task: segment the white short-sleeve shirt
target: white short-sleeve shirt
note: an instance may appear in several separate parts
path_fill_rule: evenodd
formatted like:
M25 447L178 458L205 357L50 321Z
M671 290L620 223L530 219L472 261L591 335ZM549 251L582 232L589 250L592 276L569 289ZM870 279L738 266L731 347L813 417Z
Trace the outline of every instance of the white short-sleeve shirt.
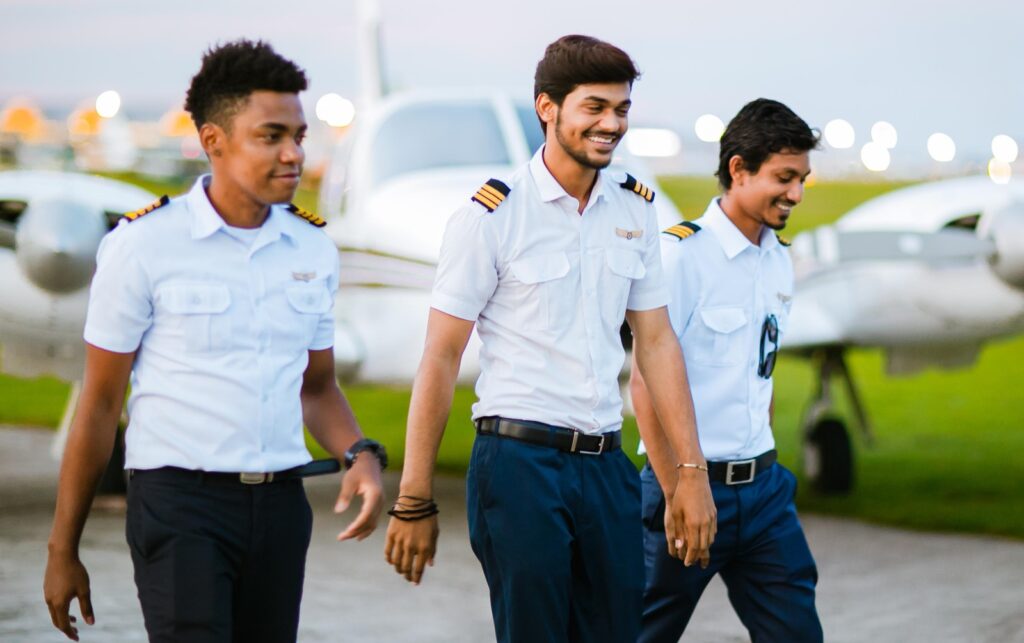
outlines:
M601 171L582 216L577 203L557 182L543 163L543 148L507 182L510 194L493 212L473 201L454 213L446 228L432 296L432 308L476 323L482 346L479 359L481 372L476 388L479 401L473 406L473 418L496 416L535 421L597 433L619 429L622 421L618 377L625 357L619 334L626 310L647 310L664 306L668 299L663 283L655 207L636 193L620 187L621 178Z
M672 300L668 307L672 325L681 343L695 408L699 440L704 456L710 460L733 460L754 457L774 447L769 415L773 381L757 375L763 324L770 314L776 317L781 339L787 327L794 283L792 265L787 248L779 242L773 230L764 227L759 245L752 244L727 217L715 198L697 223L701 231L681 240L669 234L661 235L665 278ZM766 351L774 346L768 341Z
M338 253L326 235L282 206L272 206L268 217L252 241L232 234L210 203L204 188L210 177L201 177L189 193L133 221L124 221L100 243L84 334L86 342L111 352L137 352L132 372L126 436L126 468L143 469L170 466L211 471L273 472L304 464L311 459L304 443L299 393L310 350L327 349L334 344L333 300L338 284Z

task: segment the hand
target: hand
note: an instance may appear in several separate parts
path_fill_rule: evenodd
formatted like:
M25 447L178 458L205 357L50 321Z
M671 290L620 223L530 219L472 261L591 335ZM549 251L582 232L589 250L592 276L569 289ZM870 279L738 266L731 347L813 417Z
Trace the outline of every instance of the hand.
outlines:
M411 521L404 521L393 517L388 524L385 548L385 557L387 562L395 567L396 571L415 585L419 585L426 564L433 566L439 532L437 516L433 515L419 520Z
M373 454L364 451L358 455L354 464L343 476L341 488L334 510L337 515L347 510L354 496L358 494L361 498L361 510L357 516L337 537L338 542L353 538L360 541L369 536L376 528L382 507L383 497L379 462Z
M76 556L51 554L48 558L44 581L44 597L50 612L52 623L71 640L78 641L78 630L75 626L77 619L69 614L71 599L77 598L82 616L87 624L93 625L95 620L91 603L88 572Z
M706 568L710 561L710 549L717 531L717 513L713 500L706 472L695 469L684 469L680 471L675 491L666 507L665 527L670 555L683 560L685 566L689 566L696 562L700 562L702 568Z

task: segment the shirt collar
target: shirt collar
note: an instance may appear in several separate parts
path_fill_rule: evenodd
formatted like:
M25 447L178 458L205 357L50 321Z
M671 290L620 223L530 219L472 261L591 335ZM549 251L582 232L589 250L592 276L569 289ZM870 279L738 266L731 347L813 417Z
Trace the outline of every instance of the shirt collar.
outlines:
M212 205L206 192L212 175L207 174L199 177L188 194L186 198L192 217L190 232L193 239L200 239L211 236L219 230L224 229L227 225ZM277 240L282 236L292 239L293 233L285 222L288 215L281 212L281 208L272 206L253 247L260 247Z
M568 194L553 176L547 167L543 159L543 152L546 146L541 146L532 158L529 164L530 173L537 187L542 202L551 202L563 197L576 199ZM604 172L599 170L596 181L591 193L591 203L596 203L598 199L607 198L607 181Z
M704 214L702 224L714 234L727 257L731 260L748 248L755 247L735 225L724 212L721 207L719 197L715 197L710 202ZM779 244L773 231L766 226L762 226L760 245L761 251L769 251Z

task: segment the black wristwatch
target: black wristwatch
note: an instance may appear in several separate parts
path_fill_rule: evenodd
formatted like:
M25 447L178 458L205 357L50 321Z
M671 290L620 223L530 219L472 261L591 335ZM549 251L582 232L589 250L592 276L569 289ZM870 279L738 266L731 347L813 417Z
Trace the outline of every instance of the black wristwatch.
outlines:
M376 441L371 439L364 438L356 442L345 454L345 469L349 470L354 464L357 456L364 450L372 452L380 462L380 466L382 471L386 468L388 460L386 450L383 445Z

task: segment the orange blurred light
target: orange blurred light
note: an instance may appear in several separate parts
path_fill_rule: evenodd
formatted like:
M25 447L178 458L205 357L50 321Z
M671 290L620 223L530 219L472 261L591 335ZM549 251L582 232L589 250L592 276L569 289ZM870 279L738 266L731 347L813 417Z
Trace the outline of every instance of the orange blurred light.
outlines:
M93 136L98 134L102 125L102 119L94 107L90 106L86 107L81 107L73 112L68 118L67 123L69 133L74 136Z
M198 135L196 129L189 113L181 109L172 109L163 115L159 122L159 131L162 136L174 138L179 138Z
M14 97L0 114L0 132L17 135L32 142L42 137L45 132L45 120L40 110L28 100Z

